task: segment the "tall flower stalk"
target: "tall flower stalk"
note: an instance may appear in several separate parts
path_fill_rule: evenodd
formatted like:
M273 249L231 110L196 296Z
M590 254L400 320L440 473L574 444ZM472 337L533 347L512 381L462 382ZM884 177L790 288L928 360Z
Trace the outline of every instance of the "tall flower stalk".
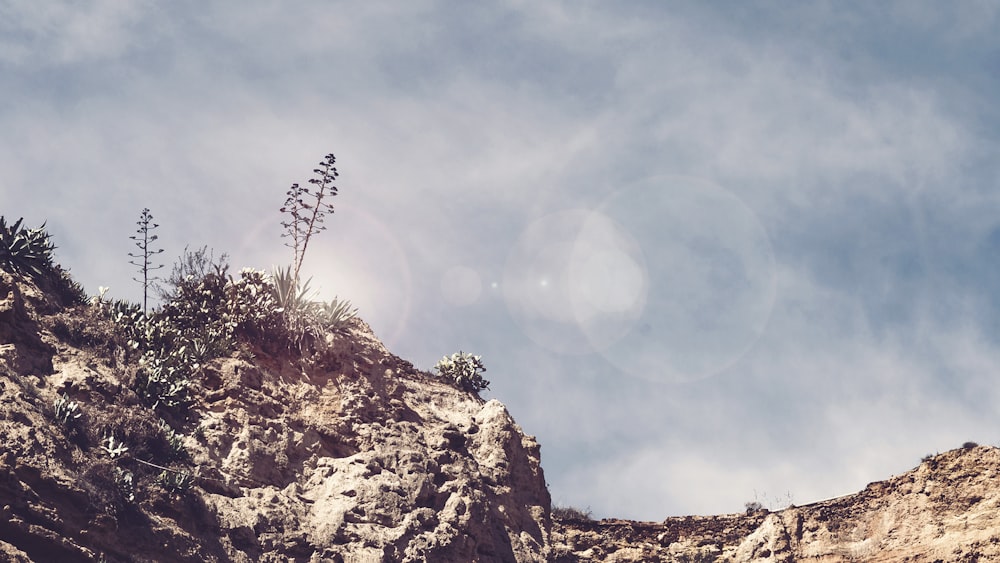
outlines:
M144 208L137 223L139 227L136 232L138 234L128 237L133 240L140 251L139 253L128 253L134 260L129 262L141 269L142 279L132 278L143 285L143 312L147 312L147 304L149 288L156 278L150 276L150 272L164 267L163 263L154 267L151 263L152 256L162 253L163 249L154 250L151 245L158 239L158 235L152 234L153 229L158 228L158 224L152 222L153 217L148 208Z
M302 263L312 236L326 228L322 223L326 214L334 211L333 205L323 201L325 197L337 195L338 189L333 183L339 175L335 167L335 157L333 153L326 155L324 161L313 171L316 177L308 181L313 187L300 186L297 182L286 192L287 198L280 212L289 214L290 220L280 223L287 231L281 236L291 238L291 242L284 244L293 249L294 257L292 268L293 279L298 282Z

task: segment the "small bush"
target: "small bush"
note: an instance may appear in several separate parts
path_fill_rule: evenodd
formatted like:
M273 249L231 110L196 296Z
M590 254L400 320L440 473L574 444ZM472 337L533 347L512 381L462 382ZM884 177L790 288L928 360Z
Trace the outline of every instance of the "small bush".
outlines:
M978 445L976 442L968 441L962 445L962 449L969 450L967 449L972 449L978 447Z
M211 274L223 276L228 269L228 256L225 252L216 260L214 250L210 250L206 245L194 251L185 246L182 254L173 265L170 275L164 280L165 284L156 286L157 295L165 302L171 301L180 295L182 288L198 285L207 276Z
M86 293L81 285L71 278L68 271L53 262L53 251L56 247L52 244L50 235L44 229L45 225L35 229L29 229L23 226L23 217L11 225L7 225L5 218L0 215L0 269L13 274L30 277L45 291L49 291L55 294L63 306L81 305L87 301Z
M558 520L591 521L592 519L592 513L589 507L585 510L582 510L574 507L562 506L552 506L551 513L552 517Z
M52 270L53 274L51 277L52 289L63 305L67 306L82 305L88 303L88 296L83 286L71 277L70 273L59 265L55 265Z
M163 419L158 420L158 426L161 431L166 448L164 461L186 460L189 455L183 443L182 435L173 430Z
M157 476L157 481L163 489L172 494L182 494L188 491L193 486L195 479L193 475L181 472L164 470Z
M133 388L145 404L153 408L186 409L191 403L190 391L206 362L231 353L240 338L260 342L285 339L281 311L273 299L271 286L264 272L246 269L242 271L238 280L227 275L224 266L219 266L196 282L191 278L174 286L173 297L157 311L146 315L138 305L121 301L105 302L99 299L96 304L115 322L122 337L127 340L129 352L139 355Z
M443 357L435 366L439 376L449 381L462 390L478 394L480 390L488 389L490 382L482 377L481 373L486 371L480 357L461 351L450 356Z
M747 515L751 515L759 513L766 513L770 511L762 505L764 504L756 500L755 500L753 501L749 501L745 503L745 512Z
M174 409L187 406L191 401L189 390L192 385L192 373L200 367L193 359L184 346L168 351L148 352L140 358L134 384L136 392L146 405L155 410L161 405L167 408Z

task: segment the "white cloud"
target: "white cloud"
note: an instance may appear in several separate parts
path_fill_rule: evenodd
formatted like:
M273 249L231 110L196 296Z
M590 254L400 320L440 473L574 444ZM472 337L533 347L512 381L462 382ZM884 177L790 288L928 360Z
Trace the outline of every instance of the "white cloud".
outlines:
M117 57L138 44L144 37L136 28L139 23L145 24L143 16L150 11L150 3L139 1L101 0L83 4L72 2L34 2L30 0L6 0L0 8L0 62L17 65L69 65Z
M3 213L49 222L61 258L89 288L110 284L116 296L135 297L127 238L143 206L154 210L170 258L188 244L231 252L235 267L288 262L277 211L291 182L304 182L325 153L335 151L342 174L336 209L305 262L324 296L350 298L393 350L424 364L460 348L484 354L495 393L541 441L553 494L606 515L658 518L683 512L739 511L756 489L802 502L844 492L912 465L924 452L956 445L995 423L989 379L997 360L990 238L997 226L995 110L984 56L996 42L984 29L997 10L968 2L935 24L926 4L834 10L829 5L804 5L775 13L722 10L701 4L675 6L516 2L458 10L438 2L266 4L157 6L107 1L80 7L66 3L0 2L0 62L10 105L0 110ZM556 242L527 235L554 230L566 215L602 218L574 262ZM515 286L504 268L522 254L537 260L518 274L570 264L547 280L559 295ZM509 308L511 290L551 322L531 328ZM571 342L575 356L563 356L539 343L539 337ZM927 36L939 58L914 59L910 48L928 49ZM686 191L657 181L687 175ZM624 313L620 325L582 322ZM700 378L664 376L694 366Z

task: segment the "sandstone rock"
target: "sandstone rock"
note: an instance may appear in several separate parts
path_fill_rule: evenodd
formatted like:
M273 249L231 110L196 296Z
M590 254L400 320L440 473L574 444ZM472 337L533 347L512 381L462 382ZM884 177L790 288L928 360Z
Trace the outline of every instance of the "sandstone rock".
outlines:
M955 449L928 459L910 472L869 486L859 493L767 514L739 514L704 517L672 517L658 524L607 520L597 522L555 521L552 533L552 550L556 561L617 561L820 562L858 561L875 562L955 562L1000 560L1000 449L989 447Z
M207 364L189 418L173 421L191 458L180 468L198 475L195 487L185 494L167 494L156 482L161 469L149 457L157 446L155 417L128 389L129 368L114 358L100 357L100 347L84 350L49 330L54 323L25 305L19 281L0 276L0 334L9 373L0 377L5 396L0 405L0 430L4 437L0 468L0 557L15 561L280 561L436 561L545 561L549 530L549 501L536 440L521 431L502 404L455 389L389 353L360 320L323 355L309 361L258 352L253 359L237 354ZM52 404L64 391L81 405L88 431L72 431L54 421ZM101 448L100 433L114 430L131 449L113 461ZM123 502L122 469L133 473L136 502Z

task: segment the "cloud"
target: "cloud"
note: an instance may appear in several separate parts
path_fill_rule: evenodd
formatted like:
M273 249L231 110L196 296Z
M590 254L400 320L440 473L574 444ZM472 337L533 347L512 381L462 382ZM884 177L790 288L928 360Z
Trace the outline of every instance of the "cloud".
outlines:
M33 65L71 65L115 58L138 44L142 35L139 25L144 23L143 13L149 10L149 4L141 1L124 3L113 0L101 0L83 5L61 2L40 3L22 0L9 0L0 7L0 38L0 62L14 66Z
M805 502L848 491L911 466L927 450L951 448L995 423L989 374L997 359L996 259L999 242L996 148L995 8L988 4L794 5L772 10L693 3L671 6L512 2L464 8L423 0L385 5L365 2L225 5L7 2L0 6L0 81L9 102L0 112L3 213L49 224L59 255L90 291L109 284L115 297L137 298L127 254L140 209L152 208L169 258L188 244L230 253L235 267L287 263L278 209L291 182L303 183L326 152L338 154L340 196L304 267L324 296L350 298L394 351L425 368L458 348L484 355L494 393L543 444L544 464L555 496L608 515L656 518L684 512L739 511L755 489Z

